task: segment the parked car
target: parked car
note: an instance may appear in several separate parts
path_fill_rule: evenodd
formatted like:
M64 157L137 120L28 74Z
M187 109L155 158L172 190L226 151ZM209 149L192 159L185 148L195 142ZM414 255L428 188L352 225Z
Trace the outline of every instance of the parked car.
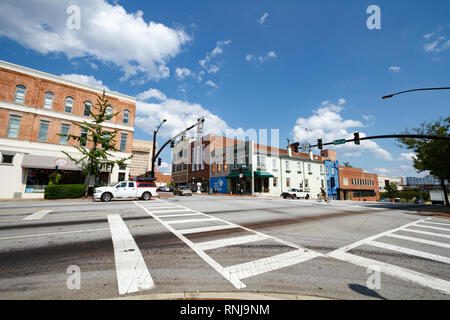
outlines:
M173 192L175 194L173 195L188 196L192 196L192 191L186 186L179 186L181 187L176 187Z
M308 199L310 198L310 194L302 191L303 190L292 188L287 191L282 193L281 196L282 197L285 199L289 198L296 199Z
M116 185L109 187L103 187L95 188L94 193L94 199L99 199L102 201L106 202L110 201L114 198L138 198L142 200L149 200L153 197L157 196L157 188L155 182L144 182L128 181L124 181L116 184Z
M390 202L392 201L388 198L382 198L376 201L380 202Z
M424 202L424 200L420 199L415 199L414 202L416 204L423 204Z

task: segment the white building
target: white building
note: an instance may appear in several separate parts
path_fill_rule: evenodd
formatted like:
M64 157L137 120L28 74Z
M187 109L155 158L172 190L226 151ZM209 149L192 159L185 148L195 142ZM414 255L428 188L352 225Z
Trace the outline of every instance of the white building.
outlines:
M386 185L391 184L397 185L396 186L399 191L402 190L403 190L403 178L399 177L390 177L386 176L378 175L378 179L379 189L380 192L387 192L386 187Z

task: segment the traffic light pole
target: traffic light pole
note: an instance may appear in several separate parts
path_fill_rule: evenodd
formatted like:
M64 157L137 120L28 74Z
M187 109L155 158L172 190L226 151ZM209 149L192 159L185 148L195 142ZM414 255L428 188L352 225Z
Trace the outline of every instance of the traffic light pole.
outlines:
M173 142L179 137L186 133L190 130L204 122L206 120L203 118L199 118L197 122L193 125L171 138L162 145L156 154L155 153L156 130L154 133L154 138L152 162L151 177L154 182L155 178L155 169L154 165L156 160L160 154L169 143Z
M443 140L450 140L450 136L437 136L425 135L403 134L395 134L391 135L381 135L359 138L359 141L366 140L380 139L393 138L417 138ZM322 146L333 145L336 143L332 142L328 142L330 143L322 143ZM358 139L347 139L346 138L345 143L350 142L356 142L354 141ZM318 144L314 145L310 145L310 149L312 147L317 147L320 145Z

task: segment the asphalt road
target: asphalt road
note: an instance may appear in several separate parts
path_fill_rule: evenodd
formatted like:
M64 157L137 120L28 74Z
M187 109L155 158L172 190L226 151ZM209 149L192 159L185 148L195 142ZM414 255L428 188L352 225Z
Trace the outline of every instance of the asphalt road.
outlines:
M336 201L326 204L308 200L294 200L193 195L189 197L160 198L147 201L120 200L109 203L85 201L51 201L0 203L0 299L102 299L135 296L192 292L217 292L228 296L234 293L280 293L339 299L450 299L450 219L436 216L426 216L414 214L419 207L401 204L342 202Z

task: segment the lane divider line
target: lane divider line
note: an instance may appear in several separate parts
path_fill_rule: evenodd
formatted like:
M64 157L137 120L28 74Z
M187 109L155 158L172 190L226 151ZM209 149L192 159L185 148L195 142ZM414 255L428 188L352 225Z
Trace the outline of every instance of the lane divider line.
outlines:
M53 211L54 210L40 210L42 211L38 211L24 218L23 220L37 220L42 218L49 213Z

